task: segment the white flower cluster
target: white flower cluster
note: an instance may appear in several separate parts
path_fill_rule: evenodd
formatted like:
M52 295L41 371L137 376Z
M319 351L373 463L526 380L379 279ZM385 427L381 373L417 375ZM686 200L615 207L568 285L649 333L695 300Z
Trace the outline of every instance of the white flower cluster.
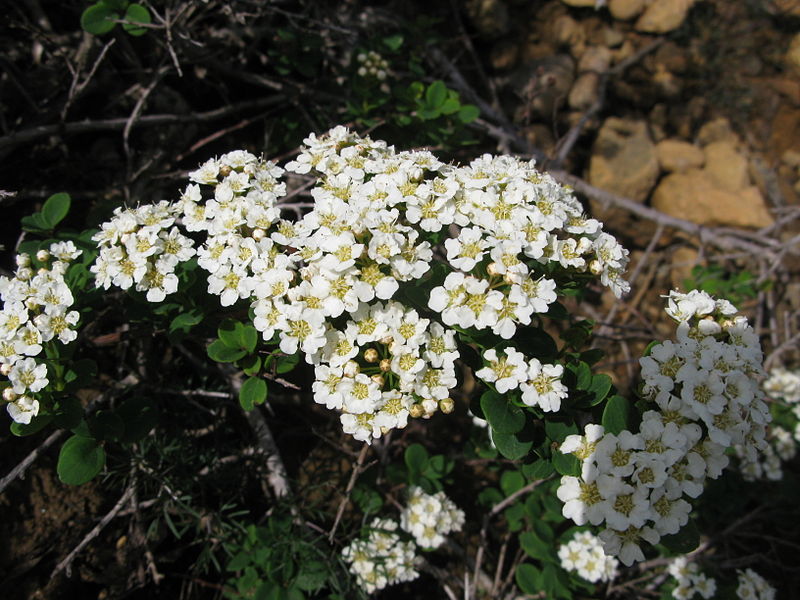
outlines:
M595 583L600 581L607 582L616 578L619 564L616 558L605 554L601 541L589 531L577 532L568 543L559 546L558 555L562 566L565 570L575 572L585 580Z
M783 478L782 463L795 457L797 453L797 443L791 432L777 426L771 428L768 435L768 443L760 454L753 459L752 455L748 456L743 446L735 445L734 449L739 460L739 469L744 479L748 481L754 481L762 479L777 481Z
M774 600L776 594L776 590L766 582L766 580L751 569L748 568L744 571L738 571L738 578L737 597L741 600Z
M716 582L714 578L709 578L704 574L700 572L697 564L689 561L687 557L683 556L677 558L669 565L668 570L669 574L677 580L677 586L672 591L672 596L677 600L692 600L697 595L705 599L709 599L713 597L716 592Z
M702 493L706 478L717 479L728 464L725 448L739 444L745 457L754 457L766 447L765 434L770 415L756 381L761 371L762 355L758 339L744 317L734 316L735 310L727 301L716 301L704 293L695 291L688 294L670 293L667 312L678 321L677 342L667 341L653 347L649 356L640 359L644 381L643 394L657 409L644 412L638 433L623 431L618 435L606 433L600 425L587 425L583 436L568 436L559 450L573 454L582 461L582 477L563 476L557 494L564 503L563 514L580 525L606 523L607 527L600 535L607 552L619 556L625 565L645 559L638 542L643 539L654 545L664 535L677 533L688 520L691 506L682 496L695 498Z
M11 385L3 390L3 398L7 403L7 411L15 422L27 424L38 414L40 407L39 400L33 395L48 386L47 366L34 360L43 352L43 344L55 340L66 345L77 338L76 326L79 319L79 313L70 309L74 301L73 294L63 278L70 264L82 251L76 248L72 241L51 243L48 250L41 250L35 257L43 266L34 272L30 255L22 253L16 257L17 268L13 277L0 277L0 296L3 306L0 316L0 373L8 377Z
M402 284L412 291L429 272L436 256L451 271L426 301L446 325L489 329L508 340L520 325L530 325L533 313L545 313L556 298L556 280L544 276L555 268L570 274L591 272L618 294L628 290L620 275L627 262L627 251L601 229L599 221L585 218L579 202L552 179L516 158L484 156L464 168L444 164L428 151L402 152L338 126L323 136L309 135L299 155L285 166L288 171L315 177L313 210L293 220L281 218L281 210L297 208L278 200L287 190L278 180L284 170L241 150L208 161L189 175L192 180L179 202L119 211L98 236L102 255L93 269L99 285L147 290L149 300L158 301L177 287L173 266L195 253L190 240L173 228L173 222L207 237L196 252L199 265L210 273L208 290L228 306L243 298L251 302L255 326L267 341L277 335L282 353L302 352L316 368L315 400L341 412L343 428L360 440L369 441L394 428L404 428L408 417L428 417L438 409L453 410L449 390L456 385L454 362L458 356L455 333L395 299ZM539 403L560 403L556 367L542 365L541 375L531 365L531 381L551 381L554 392Z
M780 367L771 369L767 377L763 384L763 388L766 394L771 398L776 400L780 400L789 404L800 404L800 371L793 371Z
M356 577L359 586L369 594L393 584L416 579L419 575L414 566L416 556L413 542L403 542L396 532L398 525L394 520L375 518L370 525L368 538L355 540L342 550L342 558L350 564L350 570Z
M378 53L373 51L359 53L356 58L359 65L356 73L361 77L365 77L370 76L382 81L386 79L389 67L388 62Z
M116 208L112 219L102 224L101 230L91 238L98 243L99 255L90 270L95 274L95 286L107 289L112 286L127 289L135 285L135 290L146 292L146 299L151 302L162 302L167 295L176 292L178 285L178 279L174 272L177 265L190 259L195 253L192 241L181 234L174 224L180 207L165 200L153 205L143 205L136 208Z
M441 491L431 496L418 487L413 487L410 491L410 496L406 507L401 514L401 527L413 536L418 546L431 549L439 547L445 540L446 535L454 531L460 531L464 523L465 514Z
M478 378L494 384L498 393L503 394L519 387L522 391L522 402L528 406L537 406L547 412L554 412L560 409L562 399L567 396L568 390L561 382L563 371L563 365L542 364L537 358L528 359L520 352L510 347L503 349L504 356L498 356L496 349L489 349L484 354L484 361L489 364L475 373Z

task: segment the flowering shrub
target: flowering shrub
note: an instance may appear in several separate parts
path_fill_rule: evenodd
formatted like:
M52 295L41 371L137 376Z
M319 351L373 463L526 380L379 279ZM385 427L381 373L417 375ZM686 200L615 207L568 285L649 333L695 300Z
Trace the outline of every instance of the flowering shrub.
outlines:
M643 379L637 402L618 395L609 376L591 371L603 353L586 348L593 323L573 318L559 299L581 298L588 286L604 286L618 297L630 289L623 277L629 254L596 220L586 216L578 199L528 161L485 155L464 166L443 163L429 151L401 151L338 126L323 136L310 135L297 156L282 167L244 151L231 152L200 165L177 200L117 209L100 230L80 236L86 262L70 266L83 252L71 241L53 243L33 256L20 254L14 277L1 279L0 345L8 410L20 433L34 432L53 420L75 434L62 447L58 472L66 483L87 482L104 468L104 444L140 439L152 428L132 425L144 416L128 403L100 418L88 417L66 397L92 370L59 349L77 337L73 292L89 290L89 273L95 289L126 291L146 303L182 309L169 323L169 334L187 333L212 311L181 289L183 285L205 288L225 316L206 352L213 361L234 364L247 375L238 396L246 411L267 400L266 378L293 370L300 356L313 372L312 399L337 415L344 433L365 444L388 443L390 432L406 428L409 421L455 411L459 384L472 375L483 389L469 402L476 419L487 422L495 451L516 466L503 473L499 483L508 502L540 485L524 504L508 504L507 519L524 552L543 566L519 565L515 580L523 592L570 598L569 586L614 580L619 565L642 561L656 543L685 552L697 546L697 531L690 519L692 503L728 464L727 449L734 448L745 464L756 464L767 448L768 410L758 384L763 359L757 336L729 302L698 291L668 294L667 313L676 321L676 339L652 345L640 362ZM411 445L406 452L408 501L398 521L375 516L363 537L351 541L340 554L366 593L417 577L414 546L434 550L465 524L465 515L440 489L453 465ZM295 203L284 179L288 175L307 180L312 204ZM678 584L707 594L714 584L691 571ZM555 531L565 520L605 527L596 538L591 532ZM254 567L240 588L250 591L258 572ZM323 585L305 578L306 591ZM537 523L540 513L557 525ZM290 576L275 586L295 586Z

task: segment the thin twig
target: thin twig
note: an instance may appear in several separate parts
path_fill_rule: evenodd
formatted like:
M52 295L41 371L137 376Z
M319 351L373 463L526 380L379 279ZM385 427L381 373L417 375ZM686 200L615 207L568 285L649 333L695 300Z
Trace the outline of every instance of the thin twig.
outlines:
M362 448L355 463L343 497L338 507L334 522L328 534L328 539L332 544L335 533L343 514L355 484L358 477L365 468L364 463L369 449L369 445L365 443Z
M16 479L23 476L26 469L46 450L61 438L65 434L65 430L56 430L35 449L29 454L4 477L0 481L0 493L2 493L9 484Z
M134 487L131 482L122 496L113 507L101 520L61 562L60 561L51 574L50 579L54 578L62 571L66 570L66 575L71 577L71 566L73 561L76 557L93 539L97 537L109 522L115 518L115 517L130 500L134 492Z

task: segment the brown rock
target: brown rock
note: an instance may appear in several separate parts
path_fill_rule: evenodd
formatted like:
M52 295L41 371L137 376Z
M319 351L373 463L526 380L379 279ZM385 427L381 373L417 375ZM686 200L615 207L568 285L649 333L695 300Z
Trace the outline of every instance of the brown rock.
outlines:
M789 149L784 152L781 157L781 162L789 166L789 167L796 168L800 167L800 153L796 150Z
M650 4L635 24L635 29L647 33L655 33L660 34L669 32L677 28L682 24L695 0L656 0Z
M704 170L714 181L718 188L734 192L744 189L750 185L747 160L744 156L738 153L734 145L729 141L724 140L708 144L704 149L706 163Z
M705 123L700 129L697 135L697 141L703 146L714 142L726 140L727 141L735 141L736 137L727 118L721 117Z
M772 224L773 220L757 187L753 186L734 192L719 188L715 180L706 172L696 169L692 169L684 173L673 173L664 178L655 190L652 200L653 207L669 215L688 220L701 225L752 228L762 228Z
M570 6L577 7L596 7L596 0L561 0L566 4Z
M687 279L692 279L692 268L697 265L699 261L699 254L696 249L686 246L680 246L671 254L670 278L671 284L673 289L686 289L685 283Z
M495 38L503 35L509 31L510 27L510 22L508 9L502 0L468 0L466 5L467 13L473 25L481 35L486 37Z
M705 161L705 155L701 149L687 142L676 139L667 139L657 144L656 149L657 158L662 169L668 172L684 172L690 169L702 167Z
M590 71L598 73L602 73L608 70L612 57L612 53L610 49L602 46L590 46L585 51L579 60L577 69L579 73Z
M552 27L552 35L557 44L571 47L585 44L585 32L578 22L569 15L562 15L554 20Z
M655 184L659 174L659 168L654 145L650 138L645 122L619 119L613 117L606 120L601 128L592 150L589 173L591 184L609 191L632 199L639 202L644 202Z
M574 62L570 56L562 54L543 58L526 64L517 69L512 76L512 85L517 95L524 101L515 114L516 122L529 122L533 115L552 117L553 110L564 102L574 81Z
M644 9L646 4L646 0L609 0L608 5L609 11L614 18L620 20L628 20L637 17Z
M596 72L584 72L577 78L570 91L568 98L568 103L570 107L579 111L585 111L597 100L600 77Z
M793 71L796 74L800 74L800 33L797 33L792 39L786 54L784 60L789 69Z
M610 48L615 48L621 45L625 40L624 34L615 28L610 27L606 27L603 31L603 44Z
M773 14L784 16L800 16L800 0L771 0L771 2L767 3L767 6Z

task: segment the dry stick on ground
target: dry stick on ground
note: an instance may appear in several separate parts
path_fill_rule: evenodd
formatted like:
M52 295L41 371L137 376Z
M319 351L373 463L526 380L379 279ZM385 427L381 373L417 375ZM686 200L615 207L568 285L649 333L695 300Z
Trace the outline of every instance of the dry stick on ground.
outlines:
M605 97L608 84L611 78L621 74L627 69L637 63L648 54L654 51L664 42L664 38L658 38L635 53L600 75L600 80L598 86L597 98L576 123L558 143L555 157L545 163L545 168L559 169L575 145L588 121L601 111L605 103Z
M88 120L70 123L39 126L17 132L0 138L0 150L10 148L54 135L66 135L108 130L123 129L128 122L129 117L100 120ZM201 113L144 115L137 120L137 126L148 126L195 122L203 122L216 120L246 110L263 108L284 102L287 98L279 93L272 96L253 101L247 101Z
M534 481L516 491L494 506L484 517L482 527L480 534L480 544L477 550L473 572L472 590L469 596L476 596L479 577L481 574L481 568L487 540L488 536L488 528L491 518L495 516L514 502L521 496L530 492L551 478Z
M98 536L105 527L122 509L127 504L128 504L134 493L134 486L131 482L122 496L115 505L101 520L81 541L55 568L49 577L52 579L66 569L67 576L71 576L71 566L74 559L92 540Z
M105 44L90 70L83 82L79 82L81 72L79 68L76 72L68 62L67 64L73 72L73 78L65 105L61 112L61 121L65 120L70 107L77 97L83 92L94 76L98 68L102 62L109 49L115 44L116 39L112 39Z
M366 468L364 464L369 447L365 442L353 466L353 470L343 497L338 507L334 522L328 535L328 539L332 544L336 530L341 519L355 484L358 477Z
M26 469L46 450L61 438L67 432L64 430L56 430L35 449L18 464L4 477L0 481L0 492L1 494L10 483L19 477L23 477Z

